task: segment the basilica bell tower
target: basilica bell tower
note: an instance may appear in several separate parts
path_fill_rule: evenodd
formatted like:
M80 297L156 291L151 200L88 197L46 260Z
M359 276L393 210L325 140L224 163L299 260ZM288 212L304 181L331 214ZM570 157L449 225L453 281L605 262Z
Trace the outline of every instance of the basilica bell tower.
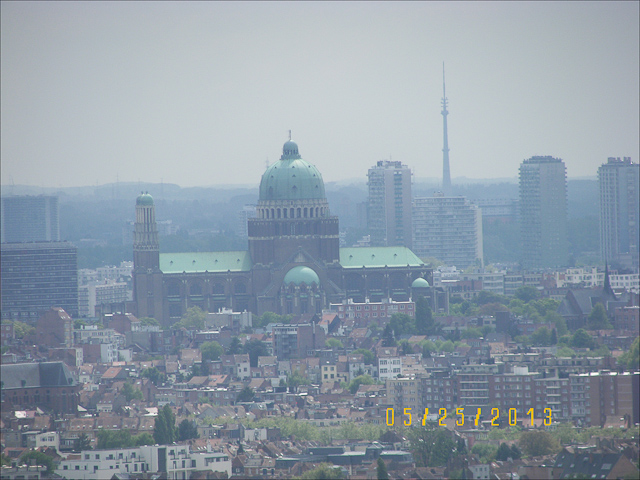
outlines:
M159 321L163 320L162 310L163 304L162 273L159 267L159 243L157 226L155 216L155 206L152 196L147 193L143 193L136 199L136 217L134 229L133 256L134 267L133 272L133 299L137 306L136 317L148 317L155 318Z

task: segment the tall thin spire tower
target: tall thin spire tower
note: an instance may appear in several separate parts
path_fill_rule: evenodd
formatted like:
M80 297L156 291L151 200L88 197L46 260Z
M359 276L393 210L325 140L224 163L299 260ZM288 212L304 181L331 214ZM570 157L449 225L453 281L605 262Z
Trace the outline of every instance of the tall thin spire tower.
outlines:
M445 86L445 76L444 61L443 63L443 96L442 100L443 130L443 189L446 193L450 190L451 184L449 160L448 136L447 127L447 117L448 113L447 106L447 100Z

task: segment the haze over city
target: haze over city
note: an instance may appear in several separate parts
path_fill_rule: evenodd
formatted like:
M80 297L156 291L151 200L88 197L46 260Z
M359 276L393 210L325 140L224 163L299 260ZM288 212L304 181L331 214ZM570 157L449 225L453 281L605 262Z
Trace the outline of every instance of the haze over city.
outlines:
M550 155L564 159L569 177L593 176L609 156L629 156L636 162L639 156L639 2L375 2L180 2L94 2L84 3L1 2L1 184L19 184L61 188L119 181L170 182L185 186L223 184L258 185L266 163L278 160L290 129L303 158L316 165L326 181L365 179L367 169L379 159L399 160L411 167L416 178L442 177L442 63L446 66L446 91L449 102L449 142L452 178L515 178L521 161L534 155Z

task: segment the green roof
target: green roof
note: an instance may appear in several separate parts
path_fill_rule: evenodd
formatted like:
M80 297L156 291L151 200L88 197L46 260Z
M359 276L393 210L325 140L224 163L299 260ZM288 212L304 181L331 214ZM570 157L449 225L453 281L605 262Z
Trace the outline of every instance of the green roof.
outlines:
M296 266L288 271L284 279L283 283L286 285L293 283L296 285L301 285L299 284L304 283L309 286L310 286L314 283L318 285L320 284L319 278L316 272L312 269L308 267L304 266Z
M150 206L154 204L153 197L147 193L142 193L137 197L136 201L136 205Z
M321 174L315 166L302 159L294 142L288 141L283 148L283 154L280 160L268 167L261 179L259 190L259 197L260 201L284 200L325 199L325 189Z
M345 268L378 267L382 267L387 266L391 267L410 266L420 266L425 264L408 248L400 246L392 247L366 247L340 248L340 264Z
M419 277L414 280L412 284L412 288L428 288L429 284L427 280L423 278Z
M205 272L250 271L252 267L252 262L251 257L248 251L225 251L223 252L192 252L166 253L160 254L160 270L164 273L188 273Z

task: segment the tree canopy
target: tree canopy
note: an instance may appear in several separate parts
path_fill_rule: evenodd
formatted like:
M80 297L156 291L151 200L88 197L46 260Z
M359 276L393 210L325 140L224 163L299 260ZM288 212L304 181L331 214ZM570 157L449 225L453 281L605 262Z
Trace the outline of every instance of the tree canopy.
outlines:
M178 426L178 440L182 441L199 438L199 436L195 422L191 421L185 418Z
M606 311L602 303L596 303L588 317L588 321L587 325L589 330L598 330L611 329L612 326L608 319Z
M158 415L155 420L153 436L156 443L162 445L171 444L177 440L177 429L175 423L175 415L168 404L158 411Z
M557 453L560 449L559 441L546 431L528 431L522 433L520 436L519 443L520 447L525 454L529 456L539 456Z
M224 352L223 348L218 342L214 341L208 341L210 342L205 342L200 345L200 349L202 353L202 361L209 360L218 360Z
M180 321L176 322L172 327L178 329L181 328L185 328L188 330L203 330L204 328L206 317L206 313L200 308L196 306L187 309L186 313L182 317Z

